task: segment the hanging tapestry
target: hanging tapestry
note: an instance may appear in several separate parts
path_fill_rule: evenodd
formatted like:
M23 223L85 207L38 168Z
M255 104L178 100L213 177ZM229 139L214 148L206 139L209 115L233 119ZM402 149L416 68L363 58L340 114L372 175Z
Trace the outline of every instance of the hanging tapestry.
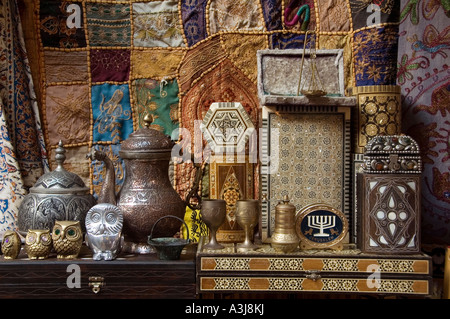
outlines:
M343 49L345 86L396 85L399 3L391 0L377 1L377 7L373 7L370 2L361 0L334 1L330 0L193 0L165 1L135 0L108 1L100 0L33 0L40 56L39 65L41 112L45 142L51 159L58 141L62 140L71 158L71 171L81 176L96 196L104 180L102 165L96 161L88 162L84 155L93 147L105 151L115 163L117 190L123 182L124 168L119 154L120 143L141 126L144 114L153 114L152 128L160 130L194 154L202 153L206 141L196 138L199 124L213 102L241 102L257 132L260 126L260 106L257 94L257 51L268 49L302 49L306 31L316 31L307 40L317 49ZM190 190L195 176L192 163L175 162L171 174L174 187L183 199ZM258 197L259 167L255 164L254 195Z
M142 125L143 114L150 113L154 116L153 128L159 129L176 140L191 137L192 144L196 120L201 121L212 102L241 102L257 129L259 121L259 105L256 86L257 78L256 51L266 49L303 48L305 30L316 30L313 43L319 49L344 48L346 86L395 84L397 43L395 17L398 10L393 1L385 1L379 20L370 20L372 13L365 1L352 0L348 1L310 0L301 2L309 7L297 24L288 23L299 10L286 14L289 0L242 1L218 0L170 1L128 0L117 2L94 0L63 1L59 0L35 0L39 42L41 54L42 110L46 143L51 152L61 138L67 148L108 148L120 169L121 161L117 154L121 141ZM192 165L185 163L175 164L174 185L183 198L188 192L193 180ZM96 162L80 170L90 170L90 175L85 181L95 192L102 184ZM118 174L117 185L122 175Z
M24 41L18 7L15 0L0 1L0 130L1 134L0 143L0 239L6 230L17 230L17 215L20 204L29 187L33 186L39 176L43 174L48 167L46 160L46 153L41 129L39 113Z
M422 184L422 232L423 242L445 245L450 244L450 89L450 70L449 66L450 44L450 3L446 1L423 1L401 0L401 19L399 34L398 68L397 81L402 88L403 124L403 129L405 133L412 136L419 144L424 165Z

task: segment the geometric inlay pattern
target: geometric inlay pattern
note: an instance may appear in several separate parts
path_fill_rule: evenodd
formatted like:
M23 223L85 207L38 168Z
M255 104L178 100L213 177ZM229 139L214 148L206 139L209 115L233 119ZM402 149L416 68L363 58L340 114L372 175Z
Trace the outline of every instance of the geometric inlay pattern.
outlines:
M354 291L354 292L358 291L357 283L360 281L357 279L338 279L332 278L334 279L322 279L323 285L323 286L322 290L339 291Z
M250 258L216 258L215 261L216 263L215 270L246 270L250 269L250 267L248 263L250 260Z
M415 248L414 234L408 233L410 223L417 218L416 213L409 203L407 198L412 195L405 186L391 182L386 183L380 183L376 188L377 196L378 200L369 212L369 216L376 226L378 233L371 235L371 246L378 246L385 247L389 249L395 249L399 247Z
M376 261L378 262L380 268L380 272L384 272L391 273L393 272L398 273L403 273L414 272L414 268L413 267L414 261L412 260L380 260Z
M269 283L269 287L268 290L273 290L292 291L296 291L303 290L302 284L304 280L303 278L270 278L268 279Z
M235 102L217 102L212 103L202 122L202 132L212 151L218 153L226 150L241 151L245 148L245 144L249 137L254 131L254 127L250 118L241 103Z
M231 278L227 277L229 278L214 278L215 284L215 289L220 290L249 290L250 288L248 284L249 282L249 278L242 278L236 277Z
M324 265L322 271L358 271L358 260L356 259L324 259L323 261Z
M270 258L270 265L268 270L290 271L295 270L303 270L303 258Z

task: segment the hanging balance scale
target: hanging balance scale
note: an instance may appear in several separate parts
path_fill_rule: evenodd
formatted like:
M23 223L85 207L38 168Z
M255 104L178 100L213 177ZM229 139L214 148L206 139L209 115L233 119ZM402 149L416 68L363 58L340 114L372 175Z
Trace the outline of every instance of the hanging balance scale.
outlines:
M306 46L308 41L308 33L313 32L315 35L315 32L309 30L305 32L305 37L301 62L300 73L298 85L297 95L300 95L300 93L307 97L318 97L326 95L327 93L324 89L322 82L320 78L316 63L316 58L317 56L315 48L313 49L311 44L309 49L310 51L310 61L309 65L311 74L310 80L304 82L302 86L302 78L304 66L306 50ZM306 89L305 86L306 82L308 82L308 86Z

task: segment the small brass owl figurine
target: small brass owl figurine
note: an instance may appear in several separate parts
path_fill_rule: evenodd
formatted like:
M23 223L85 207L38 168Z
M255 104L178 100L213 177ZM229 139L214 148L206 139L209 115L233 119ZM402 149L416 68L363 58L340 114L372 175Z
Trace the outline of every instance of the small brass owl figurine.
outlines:
M37 229L30 229L27 233L25 240L25 249L30 259L47 259L52 249L52 240L50 230L46 229L41 230Z
M53 246L57 254L57 258L70 259L77 258L82 246L83 239L83 235L80 223L79 221L55 221L52 233Z
M14 231L9 230L5 231L2 243L1 249L5 259L16 259L18 256L20 252L21 248L21 240L17 232L15 231Z

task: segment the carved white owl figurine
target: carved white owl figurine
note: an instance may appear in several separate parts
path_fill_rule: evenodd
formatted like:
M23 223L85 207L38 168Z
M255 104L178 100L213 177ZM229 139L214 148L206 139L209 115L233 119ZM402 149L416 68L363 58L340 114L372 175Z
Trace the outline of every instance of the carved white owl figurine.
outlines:
M5 259L16 259L18 256L20 252L21 248L21 241L20 237L16 231L8 230L6 231L5 231L2 243L1 249Z
M93 260L111 260L115 259L120 251L123 239L122 238L123 215L120 209L114 205L106 203L102 203L94 206L87 213L85 221L86 227L86 242L93 251Z
M50 230L46 229L41 230L37 229L30 229L27 233L25 240L25 249L29 258L32 259L44 259L48 257L51 251L52 247L52 240Z
M57 258L66 259L70 259L77 258L82 246L83 240L83 235L81 227L79 221L55 221L52 233L53 246L57 254Z

